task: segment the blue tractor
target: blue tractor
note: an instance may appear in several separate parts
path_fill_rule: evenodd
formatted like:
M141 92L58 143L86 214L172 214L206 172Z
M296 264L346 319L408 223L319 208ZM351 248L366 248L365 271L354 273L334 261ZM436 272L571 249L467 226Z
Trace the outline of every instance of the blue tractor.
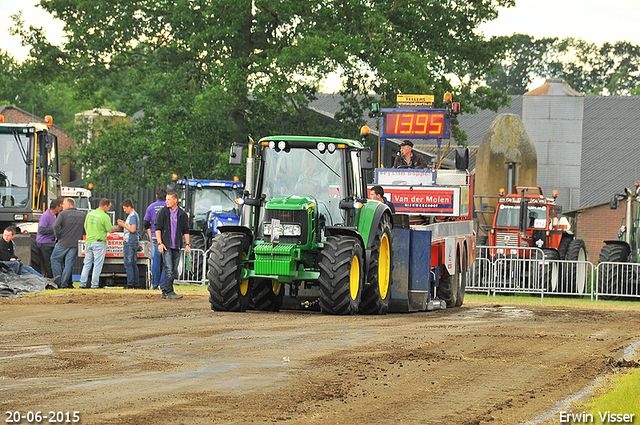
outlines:
M241 196L242 182L237 181L205 180L189 179L185 178L176 181L180 194L181 202L190 219L190 242L193 249L207 250L214 235L219 233L218 227L239 224L238 206L234 201Z

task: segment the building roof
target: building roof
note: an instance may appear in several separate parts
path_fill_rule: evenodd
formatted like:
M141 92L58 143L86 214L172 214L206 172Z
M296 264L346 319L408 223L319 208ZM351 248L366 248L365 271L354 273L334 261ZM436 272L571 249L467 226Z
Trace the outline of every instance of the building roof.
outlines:
M547 78L544 84L526 93L525 92L525 96L560 96L581 97L585 95L577 91L568 85L563 79L553 78Z
M8 104L0 106L0 114L6 114L11 110L15 110L19 116L23 116L27 119L18 121L10 121L12 120L5 115L5 122L31 123L44 123L44 117L39 117L23 109L13 105ZM66 133L64 129L54 123L51 127L59 132Z

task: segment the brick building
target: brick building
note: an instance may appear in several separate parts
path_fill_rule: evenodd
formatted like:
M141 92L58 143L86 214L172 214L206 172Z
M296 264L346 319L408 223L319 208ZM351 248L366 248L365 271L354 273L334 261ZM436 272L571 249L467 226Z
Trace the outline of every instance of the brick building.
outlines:
M588 259L595 264L598 260L600 251L604 244L604 240L615 240L619 229L624 220L626 204L622 201L616 210L610 208L610 203L606 202L593 206L573 211L567 213L567 215L575 217L577 223L576 234L577 238L584 240L587 249Z
M38 117L18 107L10 105L0 106L0 114L4 116L4 121L8 123L44 123L44 117ZM50 131L57 136L59 152L61 154L67 152L74 143L73 139L71 139L63 128L54 124L50 127ZM70 181L76 180L78 177L71 164L63 164L61 161L61 171L62 183L66 184Z

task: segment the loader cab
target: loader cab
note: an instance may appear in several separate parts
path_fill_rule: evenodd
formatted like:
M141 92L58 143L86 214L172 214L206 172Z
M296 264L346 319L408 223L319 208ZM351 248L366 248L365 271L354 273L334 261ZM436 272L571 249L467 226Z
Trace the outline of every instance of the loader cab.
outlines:
M16 224L23 230L31 230L22 227L37 222L40 213L45 212L51 200L56 198L60 192L60 181L57 137L48 131L47 125L39 123L27 124L4 123L0 115L0 221L3 228L10 224Z

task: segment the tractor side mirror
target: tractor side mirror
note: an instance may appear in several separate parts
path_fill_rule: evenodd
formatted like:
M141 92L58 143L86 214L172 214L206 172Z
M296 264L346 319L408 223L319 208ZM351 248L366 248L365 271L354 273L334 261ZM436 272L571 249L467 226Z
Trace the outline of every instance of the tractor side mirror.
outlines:
M456 170L467 170L469 163L469 151L467 147L456 147L455 165Z
M610 209L614 209L614 210L618 208L618 200L616 196L614 196L611 201L610 204Z
M231 165L241 165L242 163L242 146L238 145L232 145L231 147L229 163Z
M375 168L374 160L373 156L373 152L370 148L366 148L361 151L361 168L364 170L371 170Z

